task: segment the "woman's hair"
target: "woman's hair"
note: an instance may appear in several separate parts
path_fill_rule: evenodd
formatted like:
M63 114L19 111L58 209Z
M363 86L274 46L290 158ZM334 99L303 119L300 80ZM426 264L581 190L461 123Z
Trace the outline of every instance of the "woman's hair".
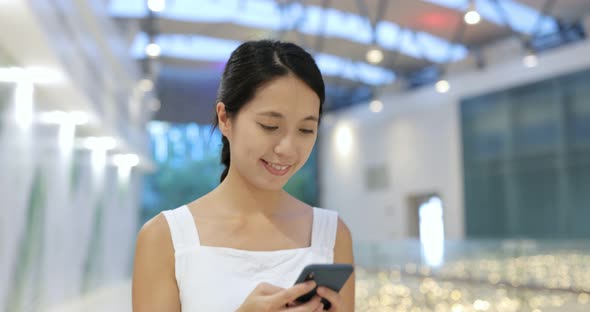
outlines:
M249 41L242 44L232 52L224 70L217 95L217 103L221 102L225 103L225 110L228 118L234 118L241 108L253 98L258 88L267 83L277 78L292 74L309 86L318 96L320 100L319 112L321 117L322 108L325 97L325 88L321 74L312 56L300 47L292 43L267 40ZM220 178L221 183L227 175L230 164L230 146L227 138L222 135L222 142L221 163L226 167ZM217 113L213 126L218 127Z

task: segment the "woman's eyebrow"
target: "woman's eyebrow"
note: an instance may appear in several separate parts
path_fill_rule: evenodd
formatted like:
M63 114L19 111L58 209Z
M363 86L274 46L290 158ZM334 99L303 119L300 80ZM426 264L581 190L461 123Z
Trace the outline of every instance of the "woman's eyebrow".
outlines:
M258 113L257 115L269 116L271 117L280 118L284 118L284 116L280 113L272 111L268 111L266 112Z
M268 111L266 112L258 113L257 115L267 116L277 118L284 118L284 117L281 113L273 111ZM319 120L318 117L311 115L306 117L303 120L307 121L308 120L317 122Z

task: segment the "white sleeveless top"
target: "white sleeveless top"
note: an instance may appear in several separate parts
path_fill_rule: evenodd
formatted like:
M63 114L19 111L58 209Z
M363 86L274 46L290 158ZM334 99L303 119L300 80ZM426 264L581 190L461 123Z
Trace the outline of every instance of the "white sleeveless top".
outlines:
M204 246L200 245L199 235L192 215L186 205L172 210L162 211L170 227L175 254L175 273L178 286L182 312L223 311L235 311L259 283L266 282L284 288L292 287L301 270L309 263L333 263L333 259L338 217L337 212L313 207L313 220L311 246L303 248L269 251L252 251L223 247Z

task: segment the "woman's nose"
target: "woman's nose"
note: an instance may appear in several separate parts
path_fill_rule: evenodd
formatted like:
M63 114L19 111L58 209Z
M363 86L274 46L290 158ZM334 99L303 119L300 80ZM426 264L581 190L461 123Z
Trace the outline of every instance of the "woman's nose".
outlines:
M292 135L286 135L282 137L281 137L277 143L274 148L274 152L278 155L281 155L290 158L294 156L296 149L295 144L295 140Z

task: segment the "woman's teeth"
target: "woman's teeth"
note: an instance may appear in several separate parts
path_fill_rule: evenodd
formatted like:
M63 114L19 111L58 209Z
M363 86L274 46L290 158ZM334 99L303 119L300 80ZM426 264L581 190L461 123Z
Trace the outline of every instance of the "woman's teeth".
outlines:
M287 168L289 166L282 166L276 165L272 163L268 163L270 166L278 170L283 170Z

